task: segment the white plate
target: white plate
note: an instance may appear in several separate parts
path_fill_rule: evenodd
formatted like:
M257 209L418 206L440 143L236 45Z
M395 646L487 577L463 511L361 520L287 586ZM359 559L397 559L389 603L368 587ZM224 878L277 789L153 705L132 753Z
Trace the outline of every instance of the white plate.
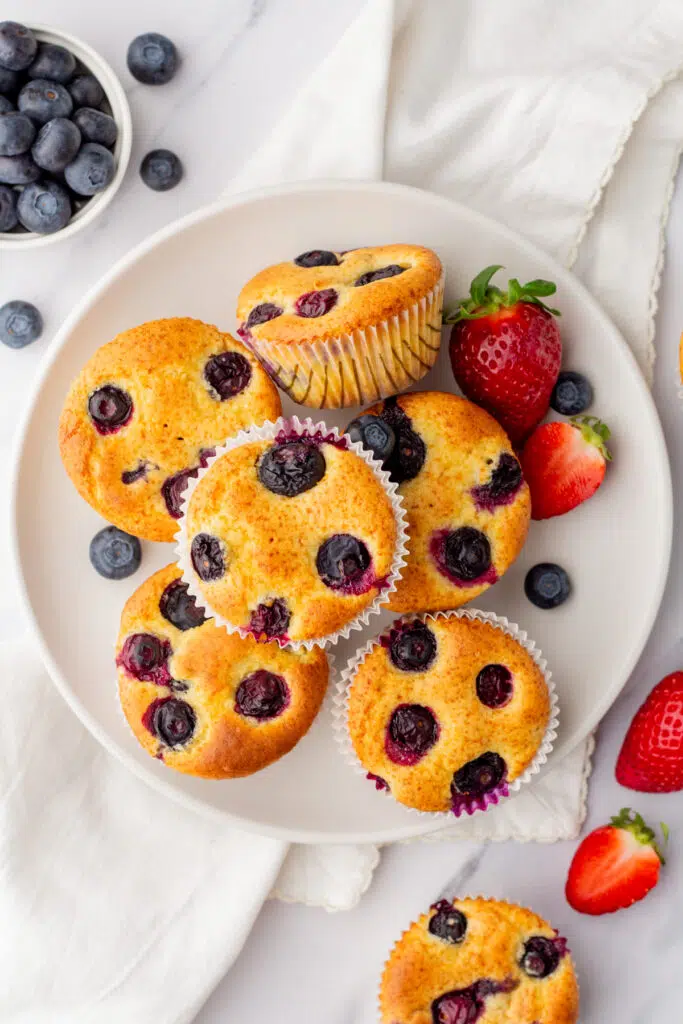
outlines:
M57 447L57 419L70 381L93 351L120 331L145 320L176 315L195 316L233 331L236 298L241 285L262 266L319 246L338 250L390 241L420 242L436 249L445 265L448 302L466 293L472 276L487 264L499 263L520 280L542 277L557 281L566 366L587 372L595 388L594 410L613 428L615 458L603 487L590 502L563 518L533 525L519 562L477 605L504 615L527 629L551 664L561 704L561 731L550 766L588 735L619 693L645 644L660 602L668 568L672 529L672 495L667 453L654 404L625 341L576 279L547 256L502 227L454 203L420 191L394 185L330 182L243 194L177 222L125 257L73 313L57 336L23 424L15 466L13 500L14 548L23 594L49 670L66 701L105 747L145 780L186 805L205 810L248 829L297 841L376 842L396 840L429 831L432 824L381 795L343 763L334 746L327 709L294 753L249 779L219 782L194 779L173 772L140 750L118 708L112 654L122 604L145 577L172 559L172 545L145 544L143 565L134 577L116 584L102 579L88 565L88 542L102 522L78 496L62 468ZM569 603L549 613L536 609L524 598L523 581L528 568L541 560L558 561L570 572L575 590ZM421 387L453 390L446 349ZM339 658L367 639L357 632L355 641L335 649ZM353 411L326 415L335 426L349 421Z

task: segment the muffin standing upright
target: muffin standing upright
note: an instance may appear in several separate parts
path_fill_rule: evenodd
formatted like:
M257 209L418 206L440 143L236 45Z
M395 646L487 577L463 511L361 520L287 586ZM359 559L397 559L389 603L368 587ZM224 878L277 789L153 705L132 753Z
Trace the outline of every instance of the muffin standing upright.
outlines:
M262 270L243 287L238 300L239 335L258 356L273 379L295 402L318 408L339 408L372 402L402 390L423 377L435 363L440 345L444 280L441 263L433 251L422 246L397 244L335 252L316 249Z

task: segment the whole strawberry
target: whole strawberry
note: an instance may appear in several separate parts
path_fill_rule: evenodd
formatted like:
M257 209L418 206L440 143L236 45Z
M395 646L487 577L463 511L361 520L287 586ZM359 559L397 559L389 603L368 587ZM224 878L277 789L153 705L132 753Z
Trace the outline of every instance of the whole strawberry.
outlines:
M606 425L595 417L585 416L566 421L546 423L538 427L527 441L522 452L521 461L524 476L530 488L533 520L541 520L564 514L591 497L598 489L604 478L607 463L611 457L606 445L611 433Z
M635 715L624 740L616 765L616 779L622 786L641 792L665 793L683 790L683 672L677 671L668 675L657 684Z
M640 816L624 808L618 816L612 818L610 824L598 828L585 837L579 846L570 865L565 891L569 904L579 912L591 915L599 915L623 909L642 899L658 883L661 865L664 861L655 841L655 835ZM668 831L662 826L666 840Z
M509 280L507 293L489 283L501 266L489 266L472 280L470 296L445 318L445 322L454 324L450 342L450 356L454 376L465 396L488 411L503 427L515 445L520 445L546 414L561 365L562 344L555 318L559 313L545 305L543 298L554 294L556 287L552 282L537 280L521 285L517 279Z

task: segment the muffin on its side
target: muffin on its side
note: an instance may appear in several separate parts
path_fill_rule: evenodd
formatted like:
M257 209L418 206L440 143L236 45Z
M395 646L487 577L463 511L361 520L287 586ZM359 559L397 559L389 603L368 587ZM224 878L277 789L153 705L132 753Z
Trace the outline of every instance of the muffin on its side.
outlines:
M398 613L454 609L472 600L497 581L517 558L527 537L531 510L529 490L506 433L490 415L469 401L447 392L415 392L391 398L367 410L360 423L366 438L373 441L366 416L378 417L381 441L388 434L389 454L380 454L404 501L410 537L409 558L388 607ZM350 436L355 439L353 424L349 424Z
M190 589L200 597L199 603L223 625L279 642L326 642L368 610L390 587L398 553L400 532L390 490L369 463L337 434L282 420L267 429L272 435L265 440L257 430L221 454L201 474L189 496L182 524L181 561Z
M256 358L240 342L211 326L190 318L173 318L146 323L124 332L95 352L71 386L59 422L59 445L64 466L81 496L103 517L126 532L148 540L172 542L180 513L182 493L214 447L241 429L279 417L282 409L278 393Z
M244 286L238 300L237 315L240 325L238 333L257 355L278 385L297 403L318 408L338 408L368 403L406 388L424 376L436 361L440 344L443 295L443 270L436 253L420 245L394 244L335 252L315 249L261 271Z
M381 1024L484 1024L577 1024L579 1008L579 990L573 963L565 940L542 918L522 906L480 897L439 901L407 929L395 945L385 965L380 988Z
M505 620L483 620L468 612L400 619L375 642L356 669L349 682L347 728L358 761L378 788L386 789L398 802L421 811L467 813L485 809L509 794L509 787L550 750L551 697L543 663L531 643L527 651Z
M207 778L230 778L250 775L288 753L306 733L320 709L328 681L328 663L323 650L284 651L275 644L258 644L255 640L230 634L205 617L188 593L176 565L169 565L146 580L130 598L123 609L116 651L121 705L132 731L146 752L178 771Z

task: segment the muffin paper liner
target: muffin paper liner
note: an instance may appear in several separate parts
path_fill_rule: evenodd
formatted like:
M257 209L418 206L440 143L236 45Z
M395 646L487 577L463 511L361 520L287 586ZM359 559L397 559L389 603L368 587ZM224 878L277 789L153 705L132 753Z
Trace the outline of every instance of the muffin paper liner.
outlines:
M417 619L426 621L452 617L485 622L504 632L518 642L531 657L542 673L548 689L550 704L549 720L544 735L534 758L524 772L513 781L500 784L496 789L482 796L463 800L462 805L457 809L436 812L424 811L401 804L409 813L443 821L450 821L464 813L471 815L477 811L485 811L530 781L546 762L556 740L559 717L559 706L551 673L541 652L525 631L507 619L494 613L470 609L462 609L455 611L439 612L400 616L405 622ZM360 774L367 778L369 774L356 755L348 728L348 719L350 686L354 676L369 654L391 627L371 640L356 653L339 675L333 699L333 730L338 747L347 764ZM384 790L385 795L391 797L391 790Z
M254 338L243 328L237 333L259 359L275 383L296 403L317 408L342 408L369 404L399 392L423 378L435 363L440 351L444 281L443 274L433 289L417 302L396 315L366 328L329 338L287 344Z
M512 907L520 907L530 913L536 914L537 912L523 904L500 898L490 897L480 893L473 894L469 893L461 894L457 893L450 897L442 895L422 913L427 913L434 908L443 900L450 903L456 900L460 901L469 900L479 900L488 903L497 903ZM422 914L421 914L404 929L392 945L383 964L377 989L377 1020L382 1024L381 988L384 975L399 944ZM570 958L573 966L577 989L578 1002L580 1003L580 990L578 976L569 945L566 940L548 921L544 922L555 932L555 937L565 944L565 955ZM578 1012L575 1020L579 1022Z
M396 524L397 534L394 556L386 585L365 609L339 630L325 636L303 640L274 641L285 647L310 649L315 645L327 648L342 638L347 639L353 630L361 630L367 625L371 615L379 613L395 589L406 561L408 549L407 521L401 495L380 462L358 442L354 442L335 428L308 418L303 421L295 416L286 417L241 431L215 450L215 455L206 459L196 478L191 478L181 500L182 513L175 539L177 562L188 591L206 614L229 632L236 632L243 637L255 634L250 628L233 624L214 611L197 585L191 563L190 542L186 530L186 513L192 494L209 468L226 453L244 444L259 440L272 441L283 429L291 433L293 437L316 437L338 441L343 437L347 448L365 461L379 481L390 500Z

